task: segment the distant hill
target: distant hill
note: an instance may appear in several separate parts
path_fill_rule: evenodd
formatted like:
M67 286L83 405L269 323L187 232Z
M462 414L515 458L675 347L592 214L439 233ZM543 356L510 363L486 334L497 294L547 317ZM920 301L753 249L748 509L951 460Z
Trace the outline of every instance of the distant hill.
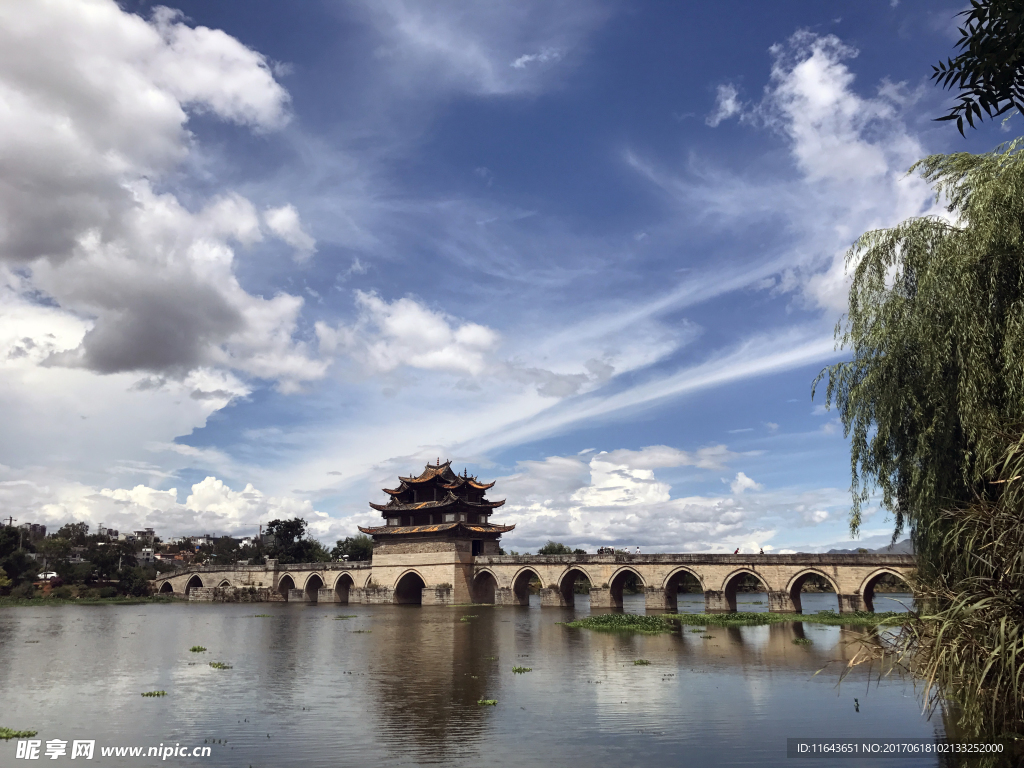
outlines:
M886 554L914 554L914 550L912 542L909 538L898 542L892 545L888 545L874 549L867 548L869 553ZM860 548L847 548L841 549L835 548L828 550L827 554L854 554L858 552Z

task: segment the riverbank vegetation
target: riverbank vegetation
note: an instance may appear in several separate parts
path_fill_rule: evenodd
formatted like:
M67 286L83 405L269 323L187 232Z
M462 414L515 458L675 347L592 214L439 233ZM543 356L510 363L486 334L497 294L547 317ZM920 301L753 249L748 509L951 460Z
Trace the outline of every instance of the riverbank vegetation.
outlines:
M883 506L894 514L896 533L909 526L918 558L914 589L921 613L907 617L902 656L924 675L935 703L946 706L958 728L973 737L1024 732L1024 537L1024 493L1021 482L1024 460L1024 242L1024 157L1019 139L988 154L933 155L914 166L947 203L953 221L935 218L913 219L860 237L848 257L854 267L848 318L836 334L854 357L827 369L826 404L836 406L851 441L854 486L853 531L859 530L861 506L880 488Z
M706 627L714 626L725 627L761 626L782 623L800 622L838 626L854 626L873 627L887 625L898 625L905 620L907 614L891 612L856 612L839 614L831 611L823 611L813 614L739 612L735 613L711 614L704 613L666 614L655 616L619 613L592 615L564 624L569 627L598 631L629 632L644 634L654 634L677 631L683 626ZM695 629L690 631L699 632L704 630Z
M152 595L139 597L120 595L116 595L109 597L90 596L72 597L57 597L45 595L39 590L36 597L30 598L12 596L0 596L0 607L28 607L44 605L62 605L66 604L83 605L128 605L178 602L180 598L176 598L163 595Z
M825 405L836 407L850 441L853 497L851 530L859 531L862 508L881 494L881 506L895 518L894 538L908 527L918 556L914 590L919 612L907 616L897 649L901 659L926 679L926 696L965 738L1019 737L1024 731L1024 426L1024 141L1019 138L986 154L932 155L910 169L930 183L949 215L914 218L861 236L846 256L852 275L848 314L836 328L837 341L853 356L821 372L827 382ZM943 119L974 125L974 119L1024 109L1018 86L1024 77L1024 11L1017 4L978 0L965 10L958 56L935 68L933 78L945 87L959 89L961 103Z

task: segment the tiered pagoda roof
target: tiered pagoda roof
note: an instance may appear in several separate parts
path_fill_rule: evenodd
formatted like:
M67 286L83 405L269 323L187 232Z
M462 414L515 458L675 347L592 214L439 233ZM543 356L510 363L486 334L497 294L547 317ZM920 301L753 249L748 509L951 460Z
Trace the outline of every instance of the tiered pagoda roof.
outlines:
M369 503L372 508L379 511L387 521L386 526L359 529L373 535L424 534L460 531L475 534L497 534L513 530L514 526L492 525L489 521L490 512L504 504L504 500L490 501L485 498L485 493L494 483L484 483L465 472L460 476L451 470L451 461L441 462L439 458L436 464L428 463L420 475L407 477L399 476L400 484L394 489L381 489L391 497L386 504Z

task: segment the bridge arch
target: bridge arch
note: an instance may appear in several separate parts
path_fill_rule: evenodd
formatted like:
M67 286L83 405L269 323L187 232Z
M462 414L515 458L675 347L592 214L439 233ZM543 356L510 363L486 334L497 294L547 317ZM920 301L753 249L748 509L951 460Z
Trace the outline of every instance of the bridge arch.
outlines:
M748 576L754 577L761 585L766 593L770 591L768 585L761 574L750 568L743 568L735 570L727 576L723 582L722 591L727 606L728 612L735 613L737 610L737 605L736 596L738 587L743 577Z
M354 581L350 573L346 572L342 572L335 581L333 585L335 602L348 604L350 589L354 587Z
M474 577L472 587L472 601L475 603L490 604L494 604L496 592L498 586L497 577L490 569L485 568L477 571Z
M707 592L706 587L703 579L699 573L691 568L683 566L677 568L669 573L663 583L663 588L665 596L666 610L673 612L678 611L678 594L681 583L689 577L695 580L702 594Z
M314 603L318 602L318 597L319 589L325 586L323 579L319 574L313 573L307 577L303 588L306 602Z
M577 581L584 578L593 588L593 581L586 569L578 565L573 565L566 569L559 577L557 586L562 596L563 604L567 606L573 606L575 597L575 586Z
M822 570L815 568L806 568L793 576L790 580L786 587L786 593L789 597L794 609L794 613L802 613L802 589L805 583L810 579L814 577L820 578L827 582L832 588L836 596L838 602L840 591L839 586L834 579Z
M633 575L642 588L647 588L647 583L639 571L629 566L623 566L614 572L609 582L609 589L611 606L615 608L623 608L623 590L629 577Z
M535 579L543 585L543 582L538 572L531 567L527 566L520 569L513 577L511 581L511 586L515 604L529 606L530 583Z
M159 590L159 593L164 594L173 593L173 584L169 581L164 581Z
M907 581L907 575L891 568L883 567L872 572L862 583L859 591L866 611L874 612L874 593L875 587L880 579L885 576L891 576L906 584L909 592L910 587Z
M425 581L421 575L415 570L408 570L399 577L395 584L393 595L395 604L422 604L422 591L425 586Z
M218 587L230 587L231 585L229 581L230 580L224 579L218 584Z
M194 589L204 587L201 577L197 574L193 574L188 580L185 587L184 591L187 596Z
M283 597L287 601L289 598L289 594L290 590L294 590L296 587L294 579L290 574L286 573L279 578L277 590Z

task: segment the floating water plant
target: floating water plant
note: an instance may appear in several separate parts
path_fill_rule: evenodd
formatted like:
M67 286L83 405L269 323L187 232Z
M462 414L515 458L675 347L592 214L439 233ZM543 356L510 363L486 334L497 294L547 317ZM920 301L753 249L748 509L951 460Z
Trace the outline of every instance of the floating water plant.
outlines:
M225 664L221 662L210 662L209 666L215 669L224 670L231 669L234 668L230 665Z
M811 640L807 638L794 638L792 641L793 644L798 645L811 645Z
M709 634L704 634L700 636L703 639L713 639L714 636Z
M598 631L619 631L634 632L644 634L655 634L673 631L673 627L659 617L630 614L603 614L586 617L566 624L567 627L588 629Z
M644 659L638 659L634 660L633 664L637 666L644 666L652 664L649 660Z
M516 666L512 668L512 672L516 674L523 674L532 671L532 668L520 666Z
M359 629L357 630L353 630L352 633L371 633L372 631L373 630L363 629Z
M0 739L7 740L13 739L28 738L36 736L38 732L33 730L15 730L7 728L0 728Z
M165 691L160 690L158 691L143 692L140 696L147 697L162 697L167 695Z
M477 615L463 615L460 620L464 622L468 622L471 619L476 618L479 616Z
M339 615L334 617L335 620L345 620L356 617L356 615Z
M190 652L199 653L207 651L207 648L199 645L195 645L190 648Z
M887 624L899 624L906 619L906 614L891 612L850 612L841 614L828 610L811 614L777 613L766 612L762 613L743 612L716 614L672 614L661 617L664 622L686 625L731 627L767 625L779 623L796 622L831 625L875 626Z
M257 614L252 617L257 618L268 618L273 616L270 614Z
M498 700L488 699L482 699L477 701L478 705L496 706Z

